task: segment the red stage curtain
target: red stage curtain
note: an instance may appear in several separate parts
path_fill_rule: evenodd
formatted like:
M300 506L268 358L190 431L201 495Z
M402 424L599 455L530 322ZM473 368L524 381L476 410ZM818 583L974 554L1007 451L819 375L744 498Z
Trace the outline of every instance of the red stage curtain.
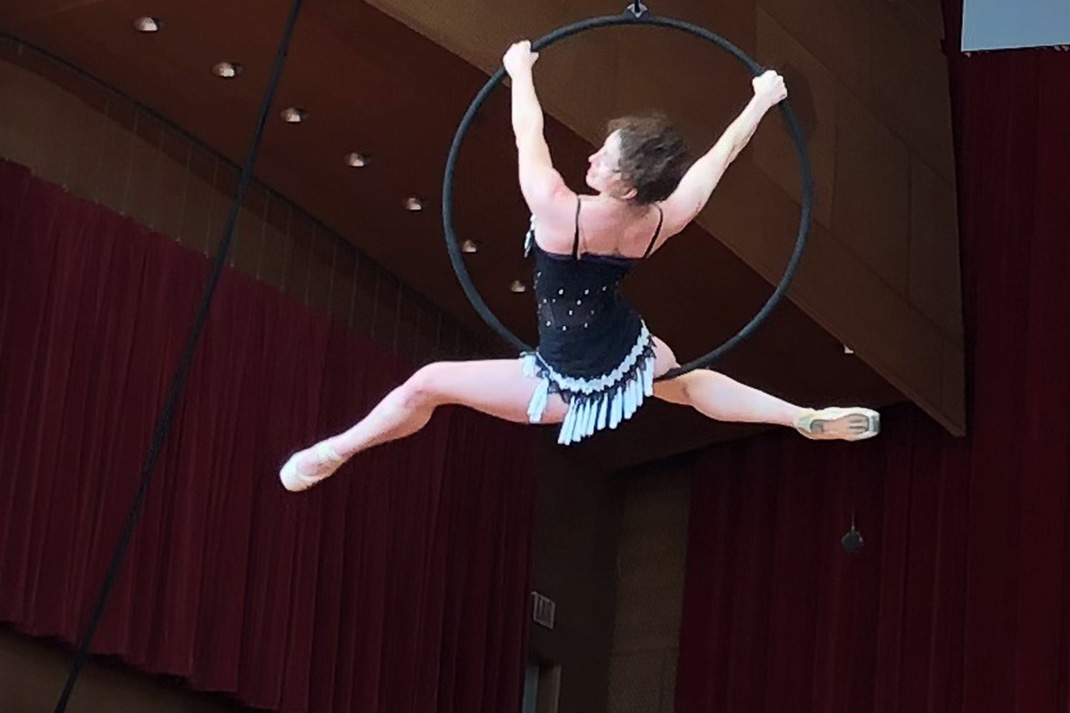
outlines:
M1049 50L1002 52L964 57L957 52L961 0L945 0L958 166L971 416L969 438L951 439L911 406L891 410L881 438L864 444L812 444L792 434L773 434L708 452L696 464L677 696L679 712L838 711L1005 713L1068 710L1070 701L1070 396L1070 55ZM849 526L853 507L867 544L862 553L850 557L839 548L838 538Z
M531 431L465 411L444 408L418 436L359 456L330 481L305 494L286 494L277 481L277 467L292 450L351 422L411 371L412 366L243 275L228 273L220 285L190 377L121 576L94 644L96 653L111 654L145 671L181 676L197 689L229 692L250 705L284 711L491 712L518 710L522 691L535 476L530 466ZM33 177L22 167L0 161L0 619L32 635L74 641L84 626L133 494L152 428L189 328L208 267L206 259L130 221Z
M677 711L758 712L961 711L963 608L963 581L966 571L966 505L969 483L969 450L911 407L898 407L885 414L882 438L867 444L815 444L790 433L770 434L702 453L694 468L688 560L678 668ZM846 555L839 540L851 526L853 514L866 544L858 555Z

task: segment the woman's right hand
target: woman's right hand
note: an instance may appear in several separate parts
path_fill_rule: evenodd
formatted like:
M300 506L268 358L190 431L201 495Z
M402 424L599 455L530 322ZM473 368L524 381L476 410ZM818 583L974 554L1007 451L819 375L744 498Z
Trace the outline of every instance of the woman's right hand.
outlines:
M538 53L532 52L530 41L525 40L512 45L503 57L503 66L511 77L515 77L518 72L523 71L530 71L533 65L538 58Z
M755 97L763 101L767 107L771 108L787 98L787 91L784 79L780 74L773 70L768 70L752 80Z

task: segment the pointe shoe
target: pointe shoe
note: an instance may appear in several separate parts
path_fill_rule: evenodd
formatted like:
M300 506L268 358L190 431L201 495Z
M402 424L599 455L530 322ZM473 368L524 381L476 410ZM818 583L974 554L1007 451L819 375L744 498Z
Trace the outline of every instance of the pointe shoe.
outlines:
M870 438L878 434L880 429L880 418L878 413L870 409L858 407L844 408L830 407L809 411L795 420L794 428L808 438L815 440L842 440L855 441Z
M323 441L310 448L300 451L291 456L280 470L279 477L282 484L285 489L292 492L298 492L309 488L333 474L346 460L338 454ZM304 460L304 472L298 468L298 460Z

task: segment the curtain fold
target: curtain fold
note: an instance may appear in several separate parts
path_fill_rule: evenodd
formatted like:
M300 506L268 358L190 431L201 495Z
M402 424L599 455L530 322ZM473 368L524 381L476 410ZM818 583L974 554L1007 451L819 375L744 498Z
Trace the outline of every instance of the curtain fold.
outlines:
M703 452L695 462L675 708L681 711L843 711L958 711L961 707L964 670L964 584L967 573L967 507L970 481L968 445L951 437L911 405L885 411L882 437L863 444L816 444L789 433L772 433ZM840 542L854 521L865 540L861 553L846 554Z
M293 450L351 423L411 372L413 365L232 270L221 282L131 547L92 648L149 672L184 677L196 689L227 692L250 705L282 711L506 711L519 709L522 688L535 484L530 430L459 409L441 409L421 434L358 456L328 482L304 494L287 494L277 482L277 468ZM155 423L190 328L208 267L205 257L40 179L14 163L0 162L0 619L31 635L73 642L85 625L133 495Z

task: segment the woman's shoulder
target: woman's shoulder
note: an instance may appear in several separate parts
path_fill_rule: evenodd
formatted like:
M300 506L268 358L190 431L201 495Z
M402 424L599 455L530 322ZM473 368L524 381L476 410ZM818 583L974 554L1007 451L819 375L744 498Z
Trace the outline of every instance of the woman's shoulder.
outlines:
M586 245L588 252L623 257L637 257L645 251L650 240L657 230L658 222L658 215L654 207L642 214L626 213L609 206L594 204L590 212L584 207L584 217L580 222L581 238Z

